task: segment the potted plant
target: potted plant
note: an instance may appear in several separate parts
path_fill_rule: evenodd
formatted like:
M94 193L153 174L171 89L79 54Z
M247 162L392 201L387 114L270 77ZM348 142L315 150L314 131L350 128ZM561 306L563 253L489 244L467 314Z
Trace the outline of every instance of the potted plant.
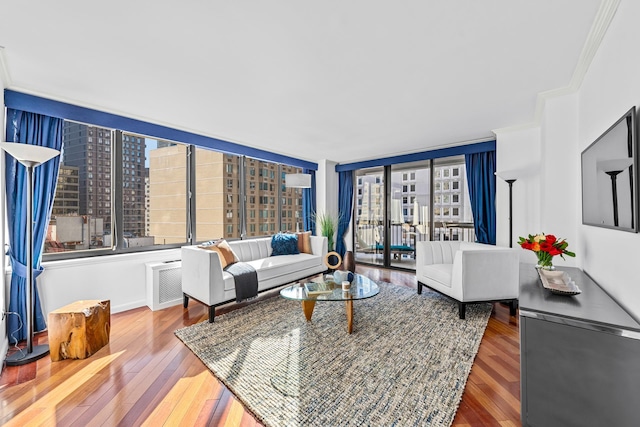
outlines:
M321 235L327 237L328 241L328 252L334 251L334 239L337 228L338 221L337 218L326 213L318 213L315 215L316 223L319 227Z

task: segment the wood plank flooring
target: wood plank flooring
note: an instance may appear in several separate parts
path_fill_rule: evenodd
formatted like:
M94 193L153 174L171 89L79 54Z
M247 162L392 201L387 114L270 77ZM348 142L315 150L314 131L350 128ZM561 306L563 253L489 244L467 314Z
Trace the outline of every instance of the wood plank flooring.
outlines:
M235 426L250 427L262 425L242 405L173 334L177 328L207 320L207 312L204 306L191 301L187 310L180 306L154 312L145 307L112 315L111 339L109 344L87 359L51 362L49 357L22 367L4 367L0 380L0 425L14 426L159 426ZM509 316L509 307L494 303L494 309L472 369L453 426L520 426L518 318ZM375 280L384 280L416 289L415 274L369 267L359 266L357 271ZM248 304L225 305L217 310L217 315ZM36 343L47 343L46 332L36 335ZM277 290L260 295L259 300L276 296Z

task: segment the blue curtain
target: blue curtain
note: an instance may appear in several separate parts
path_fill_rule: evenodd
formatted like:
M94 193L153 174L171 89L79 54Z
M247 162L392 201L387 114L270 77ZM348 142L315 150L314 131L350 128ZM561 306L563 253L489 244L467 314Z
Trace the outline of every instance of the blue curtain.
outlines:
M476 239L479 243L491 244L495 245L496 241L496 216L495 205L496 183L495 170L496 172L496 161L495 150L486 152L469 154L465 155L466 170L471 206L474 219L474 224Z
M6 192L10 250L9 254L12 266L12 273L10 291L9 311L19 313L20 319L14 315L8 316L8 330L9 340L17 342L27 338L26 323L26 280L27 242L25 242L25 231L28 223L26 201L28 188L26 186L26 168L10 155L6 153ZM44 243L54 199L60 160L60 155L33 169L33 212L34 216L33 241L34 246L33 257L33 280L42 272L41 261ZM63 120L13 109L7 109L6 141L43 146L61 150L63 134ZM34 315L34 331L43 331L46 327L36 287L34 297L35 304Z
M338 223L336 241L336 251L343 257L347 249L344 240L344 235L348 229L352 214L353 196L353 171L344 171L339 172L338 217Z
M303 168L303 173L310 174L311 176L311 188L306 188L302 190L303 225L305 231L311 231L314 236L316 232L315 218L316 204L316 185L315 170Z

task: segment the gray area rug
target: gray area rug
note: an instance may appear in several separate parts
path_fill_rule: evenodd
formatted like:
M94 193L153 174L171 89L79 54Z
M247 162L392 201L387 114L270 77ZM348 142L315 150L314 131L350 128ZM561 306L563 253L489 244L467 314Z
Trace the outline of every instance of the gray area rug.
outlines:
M353 334L347 334L345 304L341 302L317 302L311 323L306 321L299 302L276 297L262 301L217 317L214 323L204 322L178 330L176 334L264 425L272 426L448 426L452 423L491 311L491 304L468 305L466 320L459 320L457 305L450 300L428 291L419 296L415 290L382 282L380 294L374 298L354 302Z

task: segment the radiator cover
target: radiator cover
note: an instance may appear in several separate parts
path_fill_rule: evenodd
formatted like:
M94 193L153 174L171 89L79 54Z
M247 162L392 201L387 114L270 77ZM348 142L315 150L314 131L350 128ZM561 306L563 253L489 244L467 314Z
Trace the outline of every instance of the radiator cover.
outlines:
M181 261L169 261L165 262L146 263L146 278L147 304L152 311L162 309L182 303L183 298L181 280Z

